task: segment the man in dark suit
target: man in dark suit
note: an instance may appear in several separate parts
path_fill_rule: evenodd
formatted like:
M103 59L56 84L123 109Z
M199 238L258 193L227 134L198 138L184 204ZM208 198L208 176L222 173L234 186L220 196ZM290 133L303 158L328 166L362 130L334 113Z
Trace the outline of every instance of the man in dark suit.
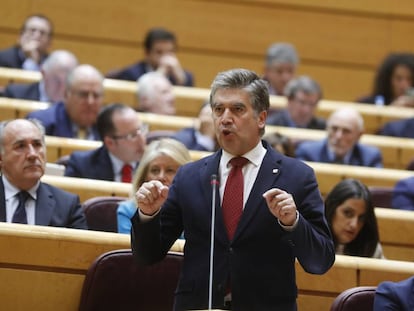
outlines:
M38 122L33 120L18 119L11 121L5 121L0 124L0 149L1 171L2 175L0 179L0 222L16 222L37 225L87 229L86 221L77 196L40 181L45 171L46 157L46 149L44 137L44 129ZM20 205L19 192L24 194L25 200Z
M298 159L306 161L354 165L372 167L383 167L382 160L382 156L380 151L377 147L360 144L359 140L364 130L363 118L355 109L346 107L338 109L332 113L327 122L327 138L320 141L310 141L302 142L296 149L295 155Z
M373 311L410 311L414 310L414 276L399 282L392 282L388 281L380 283L378 286L375 294Z
M396 183L392 193L391 207L396 208L394 209L410 210L414 211L414 176L409 176L411 177L404 178L400 180Z
M136 81L145 73L153 71L158 71L162 73L170 80L173 85L192 86L194 85L193 75L189 72L183 69L176 55L177 43L175 35L171 32L162 28L154 28L149 30L144 41L145 59L130 66L107 74L107 78Z
M67 79L64 102L60 102L44 110L33 111L27 115L27 118L33 118L39 120L44 126L46 131L46 135L94 140L99 140L99 134L96 128L96 119L103 103L103 77L99 71L93 66L84 64L78 66L71 71Z
M157 181L148 181L135 193L139 209L132 219L131 243L134 254L139 262L147 264L161 260L183 230L186 241L184 252L184 264L175 297L175 310L207 309L209 299L209 265L211 228L212 184L216 185L213 175L219 176L220 184L213 195L217 197L215 208L214 249L214 259L211 298L213 308L237 310L253 310L258 311L271 310L292 311L296 309L295 259L310 273L323 274L333 265L335 257L333 243L324 215L323 203L315 176L311 168L302 162L285 156L275 151L261 139L264 132L269 100L267 84L254 73L244 69L234 69L218 74L213 82L210 98L217 140L222 149L210 156L183 166L178 171L170 189Z
M387 122L379 132L380 135L399 137L406 138L414 138L414 118L408 118L406 119L400 120Z
M123 165L129 165L132 169L131 173L135 170L144 151L146 141L145 136L146 132L146 128L141 122L132 108L121 104L112 104L104 108L100 113L97 120L97 128L103 141L103 146L97 149L89 151L80 151L72 153L66 165L65 176L115 181L122 182Z
M284 93L288 100L287 103L287 108L277 112L275 112L268 117L267 124L288 127L315 129L325 129L326 123L324 119L316 117L315 115L318 103L322 97L322 91L318 83L314 80L307 76L301 76L289 81L284 91Z
M79 64L76 58L71 52L64 50L56 50L50 54L50 55L41 66L42 79L40 82L19 84L11 84L6 87L4 91L4 97L48 102L52 103L56 103L64 100L67 75Z
M40 65L46 58L48 54L48 50L52 42L53 34L53 26L51 21L44 15L37 14L27 17L21 29L18 44L7 49L0 51L0 67L4 67L17 68L29 70L40 70Z

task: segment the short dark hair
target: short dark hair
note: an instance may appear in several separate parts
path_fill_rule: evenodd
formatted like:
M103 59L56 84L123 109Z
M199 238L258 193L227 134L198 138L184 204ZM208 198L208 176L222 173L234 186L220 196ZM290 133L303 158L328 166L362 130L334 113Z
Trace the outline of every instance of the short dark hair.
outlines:
M269 94L267 82L259 77L255 72L245 69L233 69L218 73L211 86L210 103L213 109L213 98L218 89L242 89L249 93L252 107L257 114L263 111L268 111L270 105L269 100ZM264 135L264 127L259 134Z
M367 257L372 257L378 245L379 239L378 227L371 196L368 188L360 181L356 179L344 179L335 186L326 197L325 202L325 215L329 226L332 231L332 220L339 205L352 198L362 199L365 203L366 209L365 222L359 233L354 240L347 244L344 249L344 254L347 255ZM335 246L337 246L337 240L333 233L333 238Z
M32 18L39 18L44 20L49 24L50 30L49 37L53 37L54 31L54 26L51 20L46 16L42 14L34 14L27 16L22 26L21 25L20 33L22 34L26 29L27 22Z
M147 33L144 42L144 47L147 52L151 50L155 42L160 41L172 41L175 46L177 41L176 39L175 34L163 28L151 28Z
M100 112L97 118L96 126L99 134L103 141L105 136L111 136L115 135L116 130L113 121L113 116L116 112L124 110L129 108L130 107L123 105L125 104L118 103L114 103L104 107Z

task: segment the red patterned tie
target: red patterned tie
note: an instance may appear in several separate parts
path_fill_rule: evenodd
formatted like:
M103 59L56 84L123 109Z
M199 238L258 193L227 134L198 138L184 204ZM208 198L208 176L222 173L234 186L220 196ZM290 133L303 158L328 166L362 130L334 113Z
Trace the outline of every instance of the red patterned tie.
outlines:
M122 167L121 174L122 172L122 176L121 181L126 183L130 183L132 180L132 166L128 164L126 164Z
M237 157L230 160L230 163L232 166L231 170L227 179L223 197L222 207L224 220L226 227L229 239L232 240L237 227L238 223L243 211L243 192L244 184L243 179L242 168L248 161L248 159L241 157Z

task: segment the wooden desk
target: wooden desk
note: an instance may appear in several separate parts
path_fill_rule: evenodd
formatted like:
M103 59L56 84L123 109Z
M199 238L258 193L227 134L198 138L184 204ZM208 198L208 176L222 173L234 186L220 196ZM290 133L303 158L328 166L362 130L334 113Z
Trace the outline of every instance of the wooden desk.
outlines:
M41 179L43 182L48 183L59 188L72 193L79 195L81 203L88 199L93 197L100 196L114 196L129 197L132 189L132 184L128 183L115 182L82 178L76 178L72 177L60 176L44 175Z
M77 310L85 274L90 265L99 255L110 250L130 248L130 239L129 235L113 233L72 229L0 223L0 277L2 281L0 287L2 294L2 305L5 310L51 310L72 311ZM408 262L353 257L337 255L335 265L325 275L314 275L306 273L296 262L298 288L299 292L298 302L299 310L315 311L328 310L331 303L338 294L347 288L366 285L376 285L380 282L386 280L398 281L409 277L414 274L414 263ZM172 250L182 252L184 248L184 241L180 240L174 244Z

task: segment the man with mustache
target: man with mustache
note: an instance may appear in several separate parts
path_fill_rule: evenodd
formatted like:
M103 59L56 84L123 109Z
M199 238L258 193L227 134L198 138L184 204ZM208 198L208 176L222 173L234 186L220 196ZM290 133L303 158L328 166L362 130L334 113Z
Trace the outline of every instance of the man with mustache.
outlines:
M35 120L16 119L12 121L5 121L0 123L0 165L1 169L0 188L0 221L5 222L24 223L24 224L87 229L86 219L81 208L78 196L64 191L40 181L45 172L46 156L46 150L43 126Z
M214 154L183 166L178 171L170 188L157 181L150 181L143 184L136 194L138 210L132 219L131 242L134 255L140 263L151 264L162 259L178 237L184 232L185 244L183 265L179 282L175 295L174 311L207 309L211 292L211 308L241 311L248 310L262 311L269 310L296 311L297 289L295 279L295 259L308 273L323 274L331 267L335 259L333 242L324 215L324 207L315 176L311 168L302 162L279 153L261 139L264 133L269 101L268 84L253 72L245 69L233 69L218 74L212 84L210 98L216 137L221 148ZM213 276L210 280L210 244L212 221L212 203L215 202L214 251ZM216 190L212 187L216 182L214 175L221 181ZM213 195L218 199L213 202Z

